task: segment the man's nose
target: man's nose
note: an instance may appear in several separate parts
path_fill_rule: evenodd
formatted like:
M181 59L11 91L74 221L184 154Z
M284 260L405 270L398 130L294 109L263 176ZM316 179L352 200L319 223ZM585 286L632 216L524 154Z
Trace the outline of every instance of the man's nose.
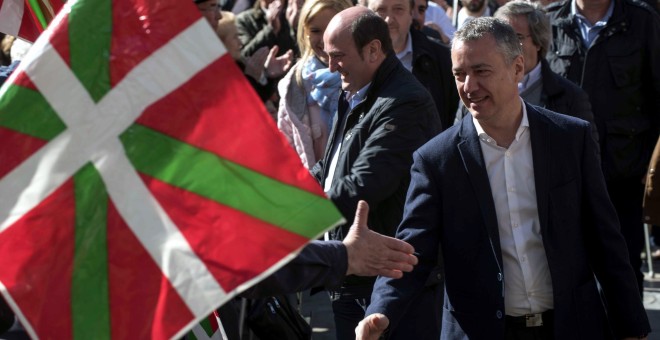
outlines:
M332 72L336 72L337 70L337 65L336 60L329 56L328 57L328 62L329 70Z
M478 88L478 83L476 78L470 76L466 76L465 79L463 86L464 91L467 93L475 92Z

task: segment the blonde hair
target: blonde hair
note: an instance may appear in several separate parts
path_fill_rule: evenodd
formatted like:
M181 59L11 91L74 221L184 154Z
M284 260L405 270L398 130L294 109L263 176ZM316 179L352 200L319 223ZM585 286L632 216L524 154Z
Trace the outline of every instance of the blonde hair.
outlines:
M310 45L307 37L306 28L309 24L309 23L317 14L326 9L331 9L338 13L353 6L352 2L349 0L306 0L302 8L298 23L297 36L297 41L301 53L301 57L298 68L296 66L295 79L299 86L302 86L302 67L310 58L314 57L314 53L313 49Z
M218 22L218 25L216 31L216 33L220 39L224 42L230 32L230 28L235 27L235 14L231 12L225 11L221 11L222 17Z

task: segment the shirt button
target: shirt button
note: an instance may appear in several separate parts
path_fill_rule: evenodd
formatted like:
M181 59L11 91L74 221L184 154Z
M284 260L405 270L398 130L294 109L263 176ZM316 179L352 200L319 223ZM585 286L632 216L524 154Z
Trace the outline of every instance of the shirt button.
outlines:
M510 158L511 154L510 151L506 151L505 154L506 157L509 158Z
M497 310L496 313L496 317L499 319L501 319L503 315L501 311L499 310Z
M512 223L513 228L516 228L520 225L516 222Z

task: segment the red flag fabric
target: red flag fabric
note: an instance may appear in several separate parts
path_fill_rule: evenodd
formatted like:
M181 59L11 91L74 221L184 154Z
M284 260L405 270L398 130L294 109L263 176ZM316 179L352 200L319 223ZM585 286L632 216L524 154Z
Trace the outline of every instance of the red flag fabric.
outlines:
M34 42L52 20L57 12L62 8L64 1L60 0L0 0L0 32L14 36L17 36L30 42Z
M177 338L226 301L286 263L307 242L343 220L284 139L229 55L192 3L179 0L84 0L68 2L0 92L0 209L0 290L33 337L91 339Z

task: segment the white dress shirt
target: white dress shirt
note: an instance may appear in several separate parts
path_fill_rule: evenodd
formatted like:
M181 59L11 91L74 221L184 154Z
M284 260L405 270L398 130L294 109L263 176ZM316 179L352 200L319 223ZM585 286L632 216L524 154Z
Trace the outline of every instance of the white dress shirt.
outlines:
M497 218L503 262L505 311L507 315L518 316L533 313L539 313L553 308L553 294L550 274L541 234L538 214L530 134L526 108L523 102L523 117L513 142L508 148L499 147L493 138L487 135L477 120L472 118L478 134L493 196Z

